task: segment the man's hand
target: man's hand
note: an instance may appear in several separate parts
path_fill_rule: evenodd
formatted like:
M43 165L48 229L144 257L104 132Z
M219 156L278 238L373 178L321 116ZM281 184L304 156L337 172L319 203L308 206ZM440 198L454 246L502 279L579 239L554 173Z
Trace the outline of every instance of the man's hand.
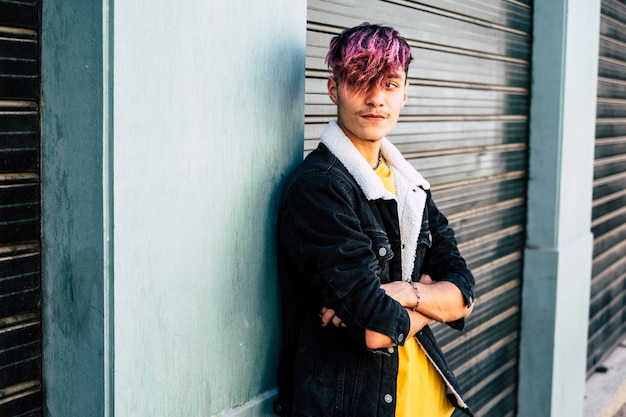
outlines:
M413 309L417 303L417 297L414 288L409 283L402 281L395 281L380 285L386 294L398 302L404 307ZM432 279L429 275L423 274L420 278L419 283L428 285L434 283Z
M424 274L422 274L418 282L424 284L431 284L435 283L435 282L430 275Z
M412 308L416 303L416 296L413 287L402 281L394 281L386 284L382 284L381 287L386 293L389 296L400 303L403 307ZM336 315L334 310L324 307L320 311L319 317L321 318L322 326L326 326L330 323L336 327L347 327L347 325ZM427 284L435 283L430 276L425 274L420 277L420 283Z
M335 313L334 309L329 309L323 306L319 314L322 322L322 326L326 326L330 323L336 327L348 327Z

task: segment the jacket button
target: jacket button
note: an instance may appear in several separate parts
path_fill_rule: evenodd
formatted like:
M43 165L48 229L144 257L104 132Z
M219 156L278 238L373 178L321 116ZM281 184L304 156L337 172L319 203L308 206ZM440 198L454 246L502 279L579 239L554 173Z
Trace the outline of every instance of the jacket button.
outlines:
M385 247L381 247L378 252L379 254L379 256L384 257L387 253L387 251Z
M401 342L404 340L404 336L403 334L399 334L398 337L398 341Z
M386 394L384 397L384 401L388 404L392 403L393 399L392 395L390 394Z
M387 351L389 352L387 353L393 354L395 350L394 347L388 347Z

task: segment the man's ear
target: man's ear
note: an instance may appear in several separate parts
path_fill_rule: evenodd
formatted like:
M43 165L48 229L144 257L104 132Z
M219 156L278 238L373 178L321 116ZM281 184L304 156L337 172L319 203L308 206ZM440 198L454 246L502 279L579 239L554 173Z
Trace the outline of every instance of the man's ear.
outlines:
M338 104L338 98L337 94L338 86L334 78L335 77L330 76L327 81L328 94L330 98L333 102L334 104Z
M409 84L408 80L405 84L404 89L404 98L403 105L402 104L403 108L408 99L408 90Z

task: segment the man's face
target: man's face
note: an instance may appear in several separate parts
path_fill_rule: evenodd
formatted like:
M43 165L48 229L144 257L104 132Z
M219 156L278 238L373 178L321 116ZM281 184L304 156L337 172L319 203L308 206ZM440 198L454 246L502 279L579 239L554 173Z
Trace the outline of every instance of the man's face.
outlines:
M360 141L375 142L388 135L398 121L400 112L407 100L407 91L406 74L402 68L388 74L382 85L371 85L366 92L361 93L357 92L349 86L339 86L331 76L328 81L329 98L337 105L338 120L340 125L346 134L353 142Z

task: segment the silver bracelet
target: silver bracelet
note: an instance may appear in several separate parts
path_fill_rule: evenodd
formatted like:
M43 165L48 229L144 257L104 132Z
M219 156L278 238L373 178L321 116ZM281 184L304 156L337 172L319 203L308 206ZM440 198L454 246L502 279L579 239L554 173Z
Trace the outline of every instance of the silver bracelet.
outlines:
M416 282L411 281L408 283L410 283L414 290L416 294L417 300L417 302L414 308L413 307L413 311L417 311L417 310L419 307L421 300L421 298L419 290Z

